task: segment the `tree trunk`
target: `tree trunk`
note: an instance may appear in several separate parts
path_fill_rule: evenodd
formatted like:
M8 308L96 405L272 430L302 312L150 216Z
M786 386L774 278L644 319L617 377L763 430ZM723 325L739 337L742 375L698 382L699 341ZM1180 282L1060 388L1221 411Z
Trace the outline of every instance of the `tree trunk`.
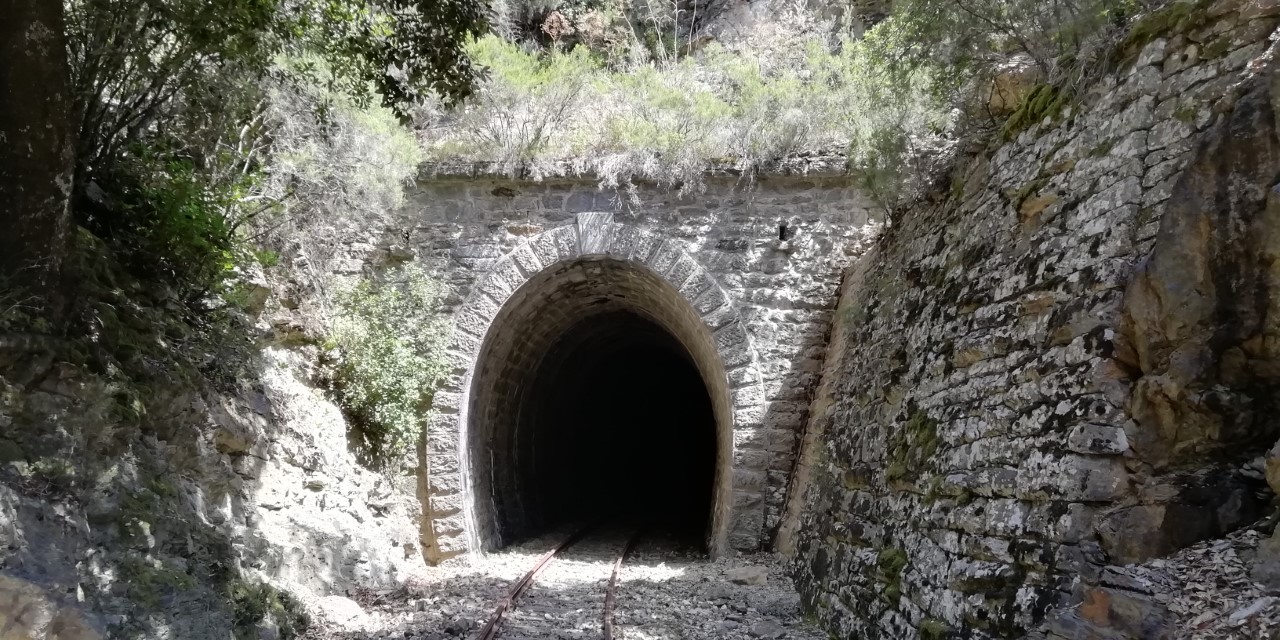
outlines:
M0 0L0 71L0 261L0 297L20 291L31 297L41 312L57 320L63 306L61 271L69 246L72 225L69 206L74 168L74 136L62 0Z

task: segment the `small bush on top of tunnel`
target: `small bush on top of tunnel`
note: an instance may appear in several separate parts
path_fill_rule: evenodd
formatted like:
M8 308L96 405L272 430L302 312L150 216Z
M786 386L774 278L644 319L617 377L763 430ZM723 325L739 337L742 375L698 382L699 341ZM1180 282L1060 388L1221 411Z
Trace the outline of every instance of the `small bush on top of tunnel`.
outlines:
M420 436L422 419L431 403L435 386L442 370L440 355L446 328L438 318L440 286L414 264L390 270L377 279L365 279L338 295L338 308L331 325L332 382L334 390L351 423L356 442L372 462L388 462L406 453Z

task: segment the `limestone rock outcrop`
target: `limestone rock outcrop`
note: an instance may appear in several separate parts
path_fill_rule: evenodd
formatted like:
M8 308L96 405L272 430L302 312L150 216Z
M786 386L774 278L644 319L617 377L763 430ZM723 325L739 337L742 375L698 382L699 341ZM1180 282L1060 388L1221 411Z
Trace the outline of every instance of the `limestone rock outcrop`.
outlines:
M1128 409L1136 424L1127 432L1136 455L1155 469L1167 469L1239 447L1257 449L1260 442L1273 442L1280 433L1275 394L1280 388L1280 193L1275 182L1280 176L1280 139L1276 132L1275 85L1263 81L1235 103L1229 115L1208 131L1172 190L1151 256L1140 266L1125 294L1115 359L1131 372L1133 393Z
M25 580L0 574L0 640L100 640L104 637L75 606L62 602L43 588Z
M853 270L836 314L842 352L825 358L840 367L813 406L811 446L801 454L811 479L796 530L794 568L804 604L834 634L853 637L1019 637L1036 632L1054 637L1174 637L1184 615L1163 603L1196 575L1194 561L1159 588L1138 584L1125 565L1162 558L1253 524L1275 496L1253 468L1279 437L1276 341L1280 288L1278 219L1280 148L1276 127L1273 34L1280 23L1280 3L1226 0L1178 7L1185 19L1153 18L1119 66L1079 92L1062 113L1029 123L1014 139L965 159L948 194L904 210ZM1228 613L1249 621L1270 616L1268 603L1240 602Z
M281 633L299 620L301 609L329 595L362 588L392 588L425 566L419 544L412 470L399 485L361 466L346 445L347 426L338 408L313 386L307 369L315 353L275 347L264 349L254 367L254 383L218 388L203 380L180 377L153 379L98 372L66 362L0 352L0 449L0 639L174 638L224 640L232 633Z

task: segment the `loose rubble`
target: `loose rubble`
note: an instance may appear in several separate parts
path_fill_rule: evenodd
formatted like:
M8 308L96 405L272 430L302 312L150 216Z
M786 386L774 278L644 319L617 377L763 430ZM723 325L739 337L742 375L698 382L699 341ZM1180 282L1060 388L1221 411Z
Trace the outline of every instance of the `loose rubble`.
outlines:
M798 597L779 557L772 554L740 555L711 560L694 548L663 537L644 538L628 558L620 575L615 635L629 640L776 639L819 640L827 636L801 620ZM379 638L434 640L468 637L484 624L511 585L533 565L537 558L564 536L558 531L483 557L451 561L417 576L396 591L358 591L337 608L333 600L307 602L315 618L307 640L368 640ZM616 556L627 540L627 532L604 531L568 549L543 572L506 617L499 638L595 639L599 638L605 588ZM748 578L751 584L735 584L730 576ZM350 615L352 604L362 607L363 615Z
M1207 541L1188 548L1172 557L1153 561L1149 564L1153 569L1166 571L1179 585L1171 594L1167 606L1176 618L1176 628L1186 630L1188 638L1202 639L1275 637L1280 631L1280 590L1254 581L1250 576L1250 565L1254 560L1263 537L1258 531L1246 530L1220 540Z
M1184 638L1188 640L1239 640L1280 637L1280 589L1255 580L1260 546L1269 542L1257 530L1241 530L1221 539L1200 542L1168 557L1122 567L1108 567L1095 585L1085 587L1081 605L1057 612L1050 621L1046 635L1035 638L1134 637Z

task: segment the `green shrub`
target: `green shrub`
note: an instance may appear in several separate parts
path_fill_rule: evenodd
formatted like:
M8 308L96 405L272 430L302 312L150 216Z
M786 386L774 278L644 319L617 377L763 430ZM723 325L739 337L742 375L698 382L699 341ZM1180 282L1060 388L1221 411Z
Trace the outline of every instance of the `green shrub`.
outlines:
M123 161L115 183L118 189L116 227L100 231L128 249L127 256L133 265L148 273L161 273L184 294L199 295L217 287L241 257L235 226L243 199L256 186L257 176L252 173L239 175L235 179L219 182L200 170L190 158L153 146L143 148Z
M541 55L529 53L514 44L491 35L471 42L468 48L469 56L488 70L489 76L483 84L484 89L452 116L456 118L435 144L437 155L449 158L482 155L484 160L498 162L511 166L534 159L551 149L564 148L566 130L571 120L589 115L575 112L585 107L583 98L600 74L600 69L584 47L567 52L556 49Z
M334 388L371 460L384 462L404 453L417 442L425 413L429 409L435 385L442 372L441 355L446 326L439 320L439 286L415 265L407 265L392 270L379 280L363 280L338 296L338 310L332 324L331 342L336 363L334 369Z
M257 248L252 251L255 260L263 267L274 267L279 265L280 261L280 256L278 252L269 249Z
M265 583L237 578L228 585L228 598L231 604L234 624L233 633L236 640L249 640L260 638L258 625L270 616L282 640L290 640L300 637L310 625L310 619L301 605L291 596Z
M538 52L489 36L473 42L468 52L489 74L475 100L461 111L437 113L427 148L428 158L437 161L466 160L493 161L537 174L558 161L569 161L598 175L607 186L638 179L695 189L712 163L728 163L748 171L769 162L806 153L850 151L855 167L876 176L878 192L895 199L903 190L888 183L906 180L905 157L924 139L948 131L953 115L928 91L927 70L910 70L894 75L882 71L883 48L874 41L845 42L834 50L815 36L793 43L784 54L731 50L712 43L693 57L614 69L595 62L586 46Z
M1025 103L1004 130L1008 135L1064 107L1078 90L1114 63L1117 42L1134 17L1164 0L1067 0L1045 4L1036 0L894 0L871 22L832 36L833 22L801 9L776 17L777 29L728 48L702 38L696 13L666 0L507 0L508 14L523 16L517 45L491 34L470 44L470 56L489 73L474 101L461 112L439 111L432 120L427 152L431 160L497 161L511 170L537 175L570 163L574 170L594 172L607 187L636 178L685 189L696 188L711 163L728 163L748 172L776 160L804 154L847 152L850 167L878 202L891 209L919 191L945 155L963 109L971 109L965 125L997 131L1007 113L980 113L987 104L975 102L1001 69L1029 63L1039 68L1046 87ZM557 23L557 37L534 33L545 18Z
M1132 18L1140 12L1162 4L1162 0L1060 0L1048 3L1037 0L972 0L962 3L951 0L898 0L894 5L890 19L902 45L896 48L895 61L913 67L927 67L945 71L935 78L952 90L961 83L983 75L1014 54L1024 54L1054 80L1091 74L1099 66L1096 56L1103 55L1119 38Z

